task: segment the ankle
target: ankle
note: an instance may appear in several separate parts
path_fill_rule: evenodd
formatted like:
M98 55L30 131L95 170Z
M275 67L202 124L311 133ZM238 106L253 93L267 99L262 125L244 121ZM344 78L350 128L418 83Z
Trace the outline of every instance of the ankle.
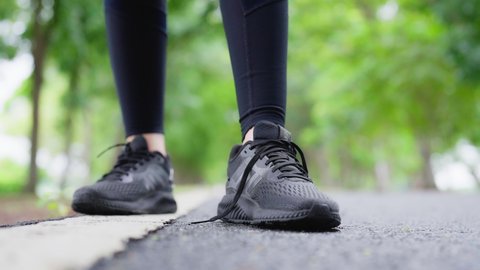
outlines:
M250 128L247 132L244 137L244 139L242 143L243 144L247 143L249 141L253 141L253 133L254 127Z
M161 153L162 155L167 156L167 154L164 135L160 133L146 133L142 134L139 134L128 136L126 140L127 143L133 141L134 137L138 135L142 135L145 139L147 143L149 151L152 152L157 151Z

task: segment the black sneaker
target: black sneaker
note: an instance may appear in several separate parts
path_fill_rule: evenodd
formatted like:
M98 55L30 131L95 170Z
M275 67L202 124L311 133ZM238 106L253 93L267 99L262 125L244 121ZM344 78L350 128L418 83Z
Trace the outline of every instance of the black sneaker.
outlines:
M102 215L121 214L149 214L174 213L177 208L172 192L173 174L169 159L165 157L159 152L149 152L147 144L143 136L136 136L132 142L126 144L115 165L111 171L103 176L98 182L92 185L80 188L74 193L72 207L74 211L87 214L98 214Z
M231 151L228 169L228 181L226 185L226 194L218 205L218 215L208 221L220 219L227 222L273 226L304 229L323 230L335 227L341 223L338 204L319 191L308 176L307 168L303 154L299 147L291 141L290 133L284 128L271 122L263 121L256 124L254 130L254 141L241 145L235 145ZM302 165L296 158L297 152L301 155Z

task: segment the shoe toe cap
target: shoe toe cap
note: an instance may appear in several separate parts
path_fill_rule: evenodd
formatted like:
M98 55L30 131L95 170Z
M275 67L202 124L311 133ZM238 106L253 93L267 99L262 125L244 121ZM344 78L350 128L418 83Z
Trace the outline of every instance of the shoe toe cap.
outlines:
M326 206L329 208L330 212L339 212L339 206L337 202L336 202L324 195L322 198L318 198L314 199L313 198L304 200L300 205L299 208L304 209L310 209L315 206Z
M95 191L88 186L80 188L74 192L72 201L74 204L77 203L88 202L90 201L97 195Z

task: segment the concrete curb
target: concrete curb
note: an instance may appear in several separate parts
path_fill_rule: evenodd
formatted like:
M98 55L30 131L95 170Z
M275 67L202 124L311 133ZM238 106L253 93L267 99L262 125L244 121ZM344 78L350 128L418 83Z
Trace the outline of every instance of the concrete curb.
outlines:
M27 225L10 227L0 228L0 269L37 269L41 270L72 269L85 269L101 258L112 256L115 253L123 250L130 239L141 239L150 232L158 230L174 219L186 214L208 199L218 195L220 191L217 186L216 188L201 188L178 194L176 198L178 205L178 210L176 214L156 215L112 216L78 216L57 220L49 220Z

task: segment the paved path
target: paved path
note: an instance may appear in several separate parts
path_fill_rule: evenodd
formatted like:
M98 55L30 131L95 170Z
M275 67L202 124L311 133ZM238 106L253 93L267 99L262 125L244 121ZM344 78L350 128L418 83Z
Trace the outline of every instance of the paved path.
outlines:
M332 195L340 202L343 222L339 230L327 232L305 232L275 231L240 225L233 225L220 222L195 225L187 225L188 221L206 218L214 214L217 200L212 200L190 214L159 230L140 241L129 242L126 251L116 254L113 258L100 260L91 268L96 270L103 269L280 269L433 269L480 269L480 194L468 195L432 193L393 194L383 195L372 193L341 193Z

